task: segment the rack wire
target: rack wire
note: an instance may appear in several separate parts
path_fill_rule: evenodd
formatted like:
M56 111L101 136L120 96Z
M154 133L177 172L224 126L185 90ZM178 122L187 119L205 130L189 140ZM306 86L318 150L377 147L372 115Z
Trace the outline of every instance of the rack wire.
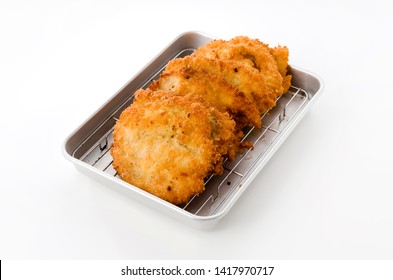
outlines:
M241 154L232 162L224 161L224 172L220 175L210 176L205 182L205 191L198 195L196 195L186 204L180 207L193 214L201 216L208 216L216 213L222 204L226 202L242 185L243 180L252 169L266 154L267 149L272 145L277 137L291 120L307 102L309 99L307 92L300 88L292 86L287 93L283 95L278 99L275 107L261 117L262 123L262 128L251 127L244 131L245 135L242 141L248 141L254 144L252 148L246 150ZM112 164L113 160L110 153L110 148L113 142L113 125L100 139L97 143L92 146L80 159L84 162L97 168L102 171L120 179ZM117 120L116 113L109 121L114 125ZM118 111L126 105L132 103L132 98L122 105Z

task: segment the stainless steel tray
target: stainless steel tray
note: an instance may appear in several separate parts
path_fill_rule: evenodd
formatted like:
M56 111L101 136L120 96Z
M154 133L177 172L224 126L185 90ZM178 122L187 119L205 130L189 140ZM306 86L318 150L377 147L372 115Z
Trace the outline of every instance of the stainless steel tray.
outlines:
M169 60L191 54L196 49L212 40L214 38L198 32L187 32L178 37L87 120L68 137L64 143L63 150L65 157L74 163L79 170L99 180L105 184L137 200L185 223L202 228L212 227L226 214L240 196L251 184L254 178L275 152L301 119L320 94L322 87L322 81L314 75L291 65L290 71L293 76L292 86L288 92L279 98L277 106L261 117L263 126L260 130L254 127L246 130L244 139L253 143L254 148L246 151L232 162L224 162L225 172L219 176L213 176L206 180L206 190L201 194L191 199L189 203L180 207L162 200L121 180L117 175L111 164L112 160L109 150L113 141L112 132L116 121L122 111L133 102L133 94L137 89L146 87L159 76Z

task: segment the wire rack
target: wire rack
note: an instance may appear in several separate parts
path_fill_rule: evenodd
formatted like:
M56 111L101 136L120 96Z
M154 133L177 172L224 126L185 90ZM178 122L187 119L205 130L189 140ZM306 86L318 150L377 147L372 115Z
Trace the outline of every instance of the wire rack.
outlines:
M307 92L300 88L292 86L287 93L283 95L278 99L275 107L261 117L262 123L262 128L251 127L244 131L245 135L242 141L248 141L253 144L253 148L246 150L241 154L232 162L224 161L224 174L212 176L205 181L205 191L198 195L193 197L186 205L178 206L185 210L196 215L203 216L208 216L216 213L222 204L223 204L241 188L243 180L257 162L265 156L268 149L274 142L277 136L282 132L285 127L297 113L309 100ZM97 168L102 171L120 179L112 164L113 160L110 153L110 148L113 141L113 127L117 120L117 116L112 116L108 121L112 128L104 134L99 141L90 148L80 159L84 162ZM120 107L118 111L132 102L132 98Z

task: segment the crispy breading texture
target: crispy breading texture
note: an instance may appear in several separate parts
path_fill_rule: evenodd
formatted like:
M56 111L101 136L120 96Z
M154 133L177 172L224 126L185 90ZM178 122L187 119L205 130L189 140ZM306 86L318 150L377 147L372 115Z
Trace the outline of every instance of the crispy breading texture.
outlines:
M256 39L251 39L244 36L238 36L228 41L222 40L214 40L197 50L194 54L195 55L207 57L212 59L231 60L240 61L258 70L264 77L269 96L273 98L276 98L283 94L289 87L291 77L286 75L287 61L288 56L285 56L285 48L279 47L274 50L270 49L268 45L263 43Z
M236 122L231 118L227 112L221 112L211 106L198 95L189 94L182 97L192 103L193 102L198 103L206 108L210 114L209 119L211 126L211 138L219 153L224 157L228 157L229 160L233 160L239 152L243 149L243 145L240 143L244 133L236 128ZM155 102L161 102L174 96L183 96L175 91L171 91L157 90L153 91L150 89L145 90L141 89L135 92L135 98L134 103L143 107L146 103ZM216 168L215 172L220 174L220 170Z
M290 88L291 77L288 73L288 48L279 46L272 48L256 39L240 36L227 41L214 40L199 49L192 55L170 61L158 80L154 81L148 88L136 91L133 103L121 113L113 132L114 141L110 151L113 158L113 166L123 180L169 202L179 205L188 202L192 196L196 195L204 190L204 179L213 174L219 174L223 172L222 164L225 158L233 160L244 147L251 148L251 143L241 141L244 127L252 125L261 128L261 114L275 106L276 99Z
M219 77L241 92L243 92L247 101L256 104L260 113L264 113L275 106L275 99L268 96L263 75L256 69L240 61L232 60L228 60L210 59L202 56L192 55L170 61L166 67L166 71L181 71L182 68L187 67L191 69L197 69Z
M278 46L274 48L269 48L269 49L271 53L274 57L277 63L279 72L283 78L283 83L284 93L287 92L290 87L291 83L292 76L287 74L288 67L289 51L287 47Z
M183 96L172 96L157 102L146 102L141 105L136 102L123 111L114 129L114 143L111 149L114 167L122 179L140 188L174 204L181 204L187 202L193 195L204 191L204 178L216 171L221 170L222 156L211 138L212 132L211 115L208 109L200 103L189 100Z
M192 68L187 65L183 65L173 70L165 70L161 75L159 79L151 84L149 88L152 90L158 90L175 91L182 95L194 94L201 97L212 106L223 112L228 112L234 118L238 125L242 128L247 125L254 125L261 128L260 113L255 103L250 100L241 92L231 85L221 76L210 73L201 68Z

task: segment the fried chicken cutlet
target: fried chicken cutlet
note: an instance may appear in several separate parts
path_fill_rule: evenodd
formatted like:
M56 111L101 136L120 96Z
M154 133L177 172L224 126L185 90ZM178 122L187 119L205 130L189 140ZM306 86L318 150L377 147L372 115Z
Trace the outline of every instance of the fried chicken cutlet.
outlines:
M252 148L251 142L241 142L243 135L242 129L246 126L254 126L261 127L261 114L275 106L277 98L289 89L292 77L287 73L288 63L288 48L279 46L273 49L258 40L240 36L228 41L215 40L200 48L192 55L170 61L158 80L154 81L147 90L141 89L135 92L135 97L132 105L122 112L113 132L114 141L111 150L113 166L121 178L125 181L171 203L179 205L188 202L192 196L196 195L204 190L204 180L211 175L223 173L223 161L227 158L232 161L245 148Z
M223 149L219 145L230 141L234 134L235 124L228 116L200 102L186 96L176 95L169 95L164 98L160 98L159 103L152 100L140 91L139 96L145 95L145 97L136 98L134 103L122 112L120 117L115 126L114 133L114 141L111 151L114 167L123 180L167 201L176 204L186 203L194 195L204 191L204 179L211 174L222 172Z
M222 76L212 74L200 68L194 68L184 65L172 70L164 70L159 79L153 82L148 88L152 90L159 90L174 91L182 95L186 95L191 94L199 96L208 102L212 106L222 112L228 112L234 119L241 129L246 125L261 127L260 113L256 104L247 98L245 94L226 82Z
M239 36L228 41L222 40L214 40L197 50L193 55L202 56L213 59L232 60L244 63L258 70L264 77L269 96L272 98L276 98L283 94L289 87L291 77L286 75L286 71L288 59L288 53L286 47L278 47L274 49L270 49L268 45L263 43L256 39L252 39L243 36Z
M267 93L264 78L257 70L244 63L232 60L226 60L210 59L202 56L192 55L176 59L169 62L166 68L166 71L180 71L186 67L190 69L197 69L213 75L222 77L227 82L241 92L243 92L247 100L254 103L258 108L260 114L264 113L275 105L275 98L270 98Z
M244 148L241 140L244 135L242 131L236 128L236 122L231 118L227 112L224 113L211 106L200 97L192 94L189 94L182 97L192 103L193 102L198 103L206 107L209 112L209 119L211 126L211 138L219 153L224 157L228 157L229 160L233 160L240 151ZM135 92L135 97L134 104L141 106L143 106L148 103L155 102L161 102L164 100L170 99L174 96L183 96L175 92L170 92L162 90L154 90L149 89L145 90L141 89ZM216 170L216 174L221 171Z
M253 48L260 48L264 47L268 49L271 54L274 58L277 64L278 70L283 80L282 84L283 86L283 91L280 95L283 93L287 92L290 86L292 75L287 75L288 63L289 52L287 46L279 46L272 48L269 47L269 45L261 42L257 39L251 39L245 36L238 36L228 41L234 44L243 44L251 46ZM265 69L268 70L268 68Z

